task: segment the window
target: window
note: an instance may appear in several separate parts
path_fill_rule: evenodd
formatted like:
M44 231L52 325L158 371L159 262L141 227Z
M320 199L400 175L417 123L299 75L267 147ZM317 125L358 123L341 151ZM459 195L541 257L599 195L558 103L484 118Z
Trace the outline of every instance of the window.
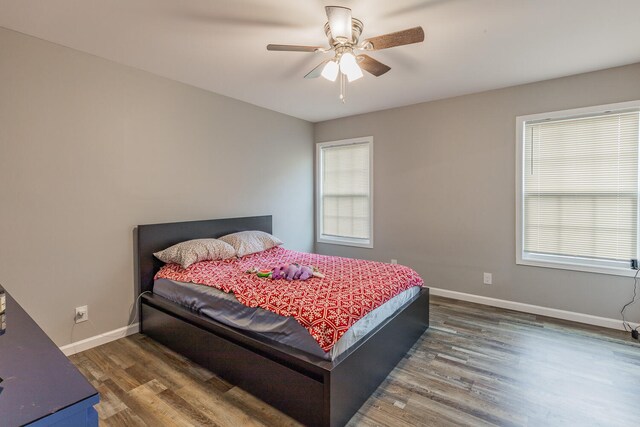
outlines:
M521 117L517 118L518 137L517 158L517 264L531 265L624 275L631 275L630 260L638 258L638 160L640 109L640 101Z
M373 244L372 230L373 226L372 178L373 160L373 137L364 137L338 141L318 143L316 153L317 169L317 201L317 242L329 243L372 248Z

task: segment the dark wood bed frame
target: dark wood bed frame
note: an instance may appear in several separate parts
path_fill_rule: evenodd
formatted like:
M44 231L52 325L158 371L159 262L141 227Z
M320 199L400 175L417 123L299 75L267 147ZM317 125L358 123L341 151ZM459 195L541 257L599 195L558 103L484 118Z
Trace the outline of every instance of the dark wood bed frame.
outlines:
M140 331L144 334L192 360L306 425L315 426L341 426L347 423L429 326L429 291L425 288L400 310L368 334L334 361L328 361L248 332L236 330L154 294L143 294L140 299ZM179 242L196 238L215 238L229 233L246 230L259 230L272 233L272 216L251 217L146 225L137 227L138 293L153 290L153 277L162 265L152 254Z

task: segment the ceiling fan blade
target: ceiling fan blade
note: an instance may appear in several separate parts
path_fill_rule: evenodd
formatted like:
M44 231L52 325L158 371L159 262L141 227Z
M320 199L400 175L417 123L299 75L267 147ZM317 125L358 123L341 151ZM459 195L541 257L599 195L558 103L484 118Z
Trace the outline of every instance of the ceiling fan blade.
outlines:
M312 78L316 78L320 76L324 68L324 67L329 60L326 60L322 62L303 77L308 79Z
M332 37L336 40L340 42L350 41L352 38L352 22L351 9L345 7L335 6L327 6L325 9L327 16Z
M364 44L371 44L370 50L376 50L385 49L393 47L416 43L423 42L425 37L422 27L417 27L409 29L387 34L365 40Z
M376 60L365 54L362 54L357 56L359 61L358 63L361 68L368 72L377 77L387 72L392 68Z
M283 51L306 52L315 52L323 49L322 47L316 46L308 46L290 45L286 45L270 44L266 46L268 51Z

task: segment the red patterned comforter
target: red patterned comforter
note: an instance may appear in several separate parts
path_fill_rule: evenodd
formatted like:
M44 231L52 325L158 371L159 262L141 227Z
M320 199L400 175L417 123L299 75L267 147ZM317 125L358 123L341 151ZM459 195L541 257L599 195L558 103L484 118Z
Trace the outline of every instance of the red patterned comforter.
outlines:
M156 279L162 278L211 286L226 292L233 292L239 302L250 307L260 307L283 316L293 316L302 326L306 328L324 351L328 352L345 332L360 319L398 294L414 286L422 286L423 281L415 271L407 267L370 261L297 252L278 247L234 260L201 262L193 264L186 270L175 264L166 264L156 275ZM314 277L304 281L275 280L259 278L254 274L245 273L249 268L269 269L278 265L296 263L315 266L326 276L322 279Z

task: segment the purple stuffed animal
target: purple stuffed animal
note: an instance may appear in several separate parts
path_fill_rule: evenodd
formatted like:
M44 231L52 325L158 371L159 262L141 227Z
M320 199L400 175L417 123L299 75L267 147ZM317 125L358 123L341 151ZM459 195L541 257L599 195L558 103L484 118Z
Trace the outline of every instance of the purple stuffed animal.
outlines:
M286 280L294 280L299 278L300 274L300 268L298 264L293 263L286 267L286 268L284 273L286 277L285 276Z
M304 265L300 267L300 273L299 280L306 280L313 276L313 269L310 267Z
M286 274L285 271L287 267L285 266L287 265L281 265L274 268L272 274L271 278L275 280L285 278Z
M319 273L315 273L312 267L293 263L288 265L282 265L275 267L272 271L271 278L275 280L281 279L292 280L306 280L314 276L323 277Z

